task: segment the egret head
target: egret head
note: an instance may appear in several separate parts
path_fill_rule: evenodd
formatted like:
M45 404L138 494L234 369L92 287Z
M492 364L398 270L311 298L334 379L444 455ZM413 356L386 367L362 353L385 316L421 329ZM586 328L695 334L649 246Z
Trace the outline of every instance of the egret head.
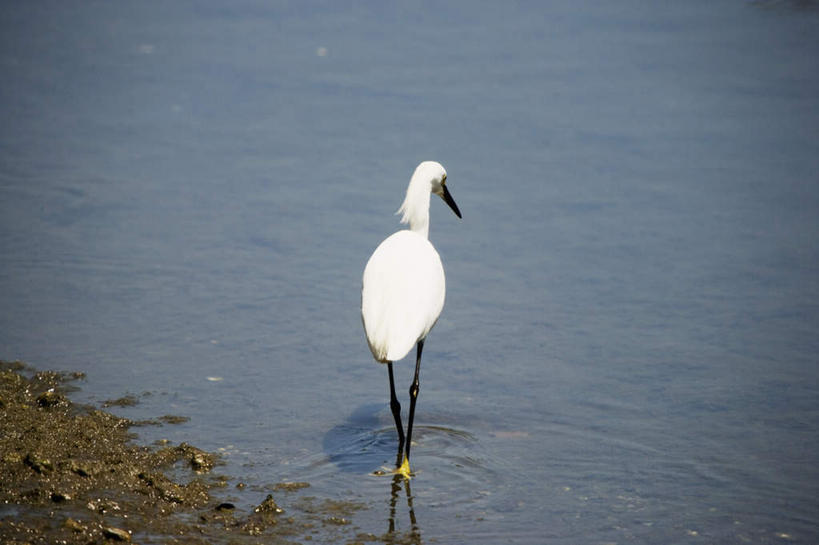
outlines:
M446 186L446 171L439 163L432 161L424 161L417 167L410 181L405 199L397 213L402 215L401 223L409 223L411 230L428 237L430 194L435 194L439 196L446 202L459 218L462 217L460 212Z
M459 218L462 217L458 207L448 190L446 185L447 175L446 171L440 163L433 161L424 161L417 168L414 175L429 179L430 187L430 191L443 199L446 203Z

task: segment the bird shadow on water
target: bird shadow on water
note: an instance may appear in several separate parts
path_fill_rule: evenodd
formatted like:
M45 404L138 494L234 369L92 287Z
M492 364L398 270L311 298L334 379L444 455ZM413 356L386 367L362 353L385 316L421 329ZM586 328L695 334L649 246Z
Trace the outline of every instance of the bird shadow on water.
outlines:
M323 449L330 462L346 473L367 474L388 463L394 455L397 442L397 436L393 428L384 427L379 416L385 404L377 403L360 405L349 416L346 421L330 429L323 437Z
M414 502L417 497L413 495L410 481L399 474L393 474L391 470L400 463L402 454L398 447L398 437L387 405L382 403L363 404L355 409L344 422L330 429L323 438L323 449L328 463L345 473L368 475L389 483L389 510L386 533L379 538L385 543L403 543L418 544L422 543L420 526L416 515ZM462 456L447 454L450 450L465 451L475 440L470 433L441 426L416 426L417 433L413 437L413 446L429 447L434 456L423 455L424 460L428 462L435 459L457 468L476 465ZM406 501L410 526L407 531L396 531L400 525L399 501L402 491Z
M362 404L350 414L346 421L332 428L324 435L322 446L328 462L334 465L343 472L359 474L375 474L380 470L396 467L398 439L387 404L380 403ZM483 467L480 461L467 455L471 451L476 439L468 432L438 425L425 425L416 424L412 447L425 450L414 450L415 456L431 457L446 465L462 469L471 467L479 470Z

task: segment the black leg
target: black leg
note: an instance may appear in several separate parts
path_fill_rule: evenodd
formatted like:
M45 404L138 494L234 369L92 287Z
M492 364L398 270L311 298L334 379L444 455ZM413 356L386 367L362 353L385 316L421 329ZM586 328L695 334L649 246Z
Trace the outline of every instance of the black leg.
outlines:
M406 459L409 460L410 449L411 445L411 439L414 416L416 402L419 391L419 375L422 351L424 342L423 338L417 345L417 351L415 372L413 382L409 389L410 399L409 419L406 440Z
M387 362L390 386L390 406L394 419L399 440L399 457L405 440L404 435L403 426L401 420L401 407L395 393L394 380L392 362ZM401 460L399 459L398 463L400 464Z

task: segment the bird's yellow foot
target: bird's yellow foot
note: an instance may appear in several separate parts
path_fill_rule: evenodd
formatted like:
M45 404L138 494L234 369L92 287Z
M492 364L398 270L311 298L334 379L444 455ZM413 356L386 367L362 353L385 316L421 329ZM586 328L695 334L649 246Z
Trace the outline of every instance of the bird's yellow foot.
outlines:
M407 458L404 458L402 464L394 469L390 470L386 468L375 470L372 474L376 476L396 475L400 475L409 480L413 474L411 471L409 462Z
M409 480L411 477L411 471L408 457L404 457L403 461L400 467L396 468L395 474L400 474L405 478Z

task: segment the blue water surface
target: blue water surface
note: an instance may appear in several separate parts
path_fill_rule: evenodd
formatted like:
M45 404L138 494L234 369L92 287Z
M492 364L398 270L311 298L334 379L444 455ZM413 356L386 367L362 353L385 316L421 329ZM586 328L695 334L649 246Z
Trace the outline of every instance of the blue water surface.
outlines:
M654 2L475 3L197 2L4 2L0 17L0 357L88 374L76 398L96 403L131 392L142 402L119 413L137 419L172 413L191 417L185 425L138 429L144 443L162 437L225 453L225 472L249 487L230 492L243 508L259 503L266 487L281 481L308 481L311 496L352 500L364 506L343 529L315 529L313 542L343 542L365 535L442 543L814 543L819 539L819 41L819 13L814 2ZM369 354L359 316L360 279L367 257L381 240L399 227L396 211L415 165L428 158L442 162L463 221L433 199L430 236L447 270L447 306L425 345L413 459L416 474L407 490L371 473L394 462L396 439L388 406L387 373ZM395 367L405 409L413 361L409 357Z

